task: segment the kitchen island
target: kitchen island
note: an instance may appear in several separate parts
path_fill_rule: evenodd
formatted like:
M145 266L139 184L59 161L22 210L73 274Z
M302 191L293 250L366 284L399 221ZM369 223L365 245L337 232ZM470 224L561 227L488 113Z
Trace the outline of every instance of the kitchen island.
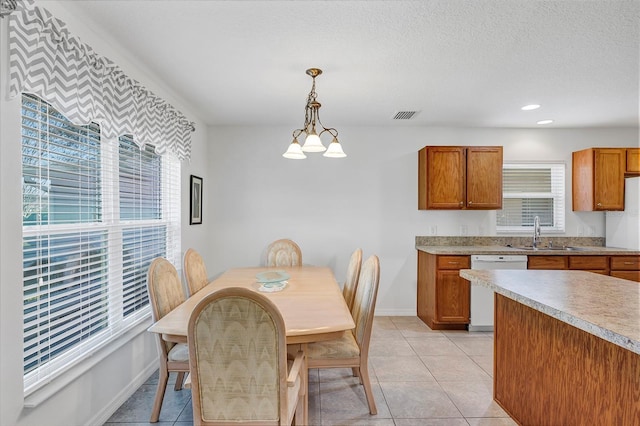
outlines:
M495 290L494 371L494 399L521 425L581 425L585 424L628 425L640 425L640 283L581 271L519 270L474 270L462 269L459 275L477 285L481 285Z

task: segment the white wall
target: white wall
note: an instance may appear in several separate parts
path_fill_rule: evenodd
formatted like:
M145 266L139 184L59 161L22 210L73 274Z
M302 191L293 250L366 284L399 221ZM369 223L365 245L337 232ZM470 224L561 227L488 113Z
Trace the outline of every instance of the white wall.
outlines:
M330 160L317 155L305 161L287 161L280 156L290 141L291 128L207 128L167 85L161 82L105 34L97 34L56 1L46 1L43 5L68 24L71 31L99 53L115 61L130 75L173 104L196 122L191 163L182 165L182 186L184 190L182 246L195 248L203 253L212 277L230 267L259 264L265 246L273 239L290 236L301 244L305 263L331 266L341 280L344 276L349 255L357 247L362 247L367 255L375 253L381 257L382 275L377 314L415 315L415 261L414 236L427 234L430 225L436 224L439 235L456 234L461 224L467 224L472 235L480 225L490 234L493 228L492 212L426 212L417 210L417 150L425 145L505 145L505 160L565 160L569 166L571 151L590 146L629 146L638 144L637 129L587 130L531 130L395 128L343 128L337 123L348 159ZM22 408L22 367L21 252L18 248L21 240L21 189L19 185L20 161L19 100L7 100L7 19L1 19L0 25L0 160L0 350L0 425L66 425L100 424L155 367L155 347L149 334L142 331L111 354L100 354L104 359L35 408ZM204 208L202 225L188 226L188 190L190 173L204 178ZM567 204L567 235L574 235L579 224L595 226L597 235L604 236L604 217L602 213L573 213Z
M92 424L101 425L157 367L157 353L153 337L145 331L151 320L116 343L121 346L112 351L100 351L85 362L93 366L66 385L59 379L44 388L49 390L59 388L56 393L33 408L23 408L22 347L22 298L21 205L22 201L20 181L21 169L20 126L20 98L8 100L7 19L0 19L0 149L0 264L0 378L0 425L53 425L76 426ZM70 14L58 2L49 1L40 3L68 25L71 32L93 47L96 52L109 58L121 66L124 71L183 112L196 123L196 132L192 134L192 161L183 163L181 183L184 190L182 216L182 250L192 247L206 252L211 223L206 210L203 225L188 226L189 206L188 199L189 175L194 174L204 178L207 184L207 128L191 109L163 83L129 57L123 48L119 48L105 35L96 34L77 17Z
M340 139L348 156L344 159L327 159L318 154L308 154L307 160L288 160L281 157L290 142L290 128L233 128L229 127L210 128L209 169L208 208L214 224L206 263L214 274L231 267L258 264L267 244L277 238L292 238L302 247L304 263L331 266L340 281L344 279L350 254L357 247L363 248L365 257L376 253L381 259L381 280L376 311L377 315L416 315L416 257L414 239L416 235L429 235L430 226L437 226L438 235L460 235L460 225L467 225L469 235L495 235L495 211L417 211L417 151L425 145L503 145L505 161L564 161L567 166L566 236L578 236L578 226L595 230L595 236L605 236L603 212L574 213L571 209L571 153L582 148L598 146L638 146L638 129L468 129L404 127L350 128L334 123L340 132Z

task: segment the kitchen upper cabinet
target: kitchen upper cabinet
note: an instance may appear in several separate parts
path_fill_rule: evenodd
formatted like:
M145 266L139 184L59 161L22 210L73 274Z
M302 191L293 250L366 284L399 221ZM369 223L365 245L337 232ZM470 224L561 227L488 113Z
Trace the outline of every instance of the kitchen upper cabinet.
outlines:
M626 148L590 148L584 150L573 152L572 169L573 211L609 211L624 210L624 181L627 158Z
M502 209L502 180L503 148L499 146L481 147L437 146L427 146L419 151L419 180L418 209Z
M630 177L640 176L640 148L626 148L626 165L625 176Z

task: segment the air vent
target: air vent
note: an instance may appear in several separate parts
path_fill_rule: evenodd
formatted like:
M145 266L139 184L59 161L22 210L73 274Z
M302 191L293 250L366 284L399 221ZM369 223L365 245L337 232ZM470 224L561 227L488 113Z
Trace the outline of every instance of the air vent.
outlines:
M393 117L394 120L408 120L414 117L418 112L419 111L398 111Z

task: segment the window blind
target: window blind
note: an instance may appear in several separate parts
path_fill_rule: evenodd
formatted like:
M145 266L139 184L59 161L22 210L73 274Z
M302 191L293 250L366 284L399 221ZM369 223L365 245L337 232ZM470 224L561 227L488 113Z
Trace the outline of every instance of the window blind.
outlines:
M519 232L530 231L533 226L535 216L539 216L542 229L553 232L565 232L565 163L504 163L503 168L503 209L497 213L497 232Z
M152 146L138 147L128 135L115 142L102 140L99 125L75 126L45 102L34 96L25 94L22 98L23 276L24 347L24 371L25 393L30 393L112 340L149 315L146 275L149 264L156 257L165 257L180 268L180 162L171 155L158 155Z

